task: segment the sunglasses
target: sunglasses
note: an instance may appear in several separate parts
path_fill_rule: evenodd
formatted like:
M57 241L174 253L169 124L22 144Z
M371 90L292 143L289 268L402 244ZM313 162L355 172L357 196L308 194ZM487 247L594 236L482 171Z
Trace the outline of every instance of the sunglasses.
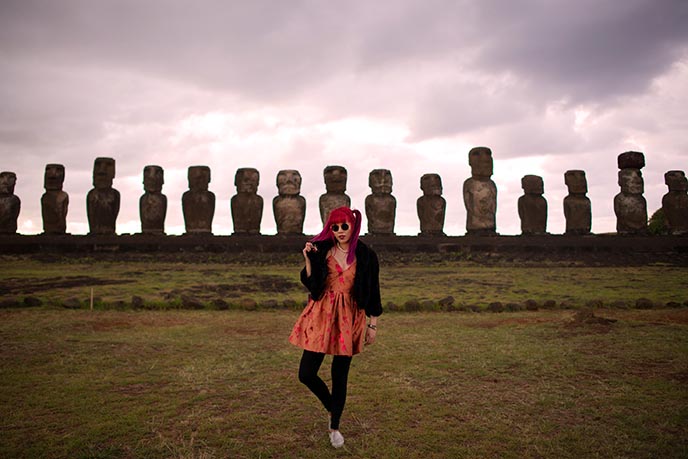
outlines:
M335 232L339 231L340 228L340 226L343 231L347 231L349 229L349 225L346 223L342 223L341 225L335 224L332 225L331 228L333 232Z

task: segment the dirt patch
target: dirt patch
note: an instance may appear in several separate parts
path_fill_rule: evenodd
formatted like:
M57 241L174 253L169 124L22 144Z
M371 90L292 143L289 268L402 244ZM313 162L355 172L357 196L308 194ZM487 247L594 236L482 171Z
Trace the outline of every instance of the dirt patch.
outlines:
M68 276L64 277L42 278L8 278L0 282L0 295L11 294L26 294L55 289L81 287L86 287L102 285L109 285L124 284L133 282L132 280L120 279L116 280L110 279L103 279L87 276Z

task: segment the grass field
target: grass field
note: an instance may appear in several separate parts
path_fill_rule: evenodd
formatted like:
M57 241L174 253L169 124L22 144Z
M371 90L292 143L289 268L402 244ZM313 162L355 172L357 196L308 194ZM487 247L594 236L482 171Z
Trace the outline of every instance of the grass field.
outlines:
M93 290L94 309L127 309L133 306L145 309L277 309L282 308L301 309L307 292L298 279L303 258L296 254L274 259L267 255L222 260L209 256L207 260L161 259L156 255L142 254L123 260L113 257L49 258L49 262L36 257L8 256L0 257L0 300L6 307L21 306L29 297L46 306L85 308L90 306L90 297ZM532 264L520 262L487 264L430 255L403 258L381 255L381 285L383 304L397 310L414 309L406 303L417 302L423 310L443 310L439 300L452 296L455 309L484 309L492 302L521 305L527 300L533 300L541 307L547 302L558 307L574 308L592 304L609 307L634 307L638 299L647 299L651 305L665 306L669 303L688 306L688 268L684 266L656 265L644 266L590 266L556 262Z
M0 458L315 458L688 458L688 309L596 310L596 315L617 320L606 325L572 321L574 311L567 310L486 314L434 312L385 314L381 317L378 342L354 359L342 429L347 441L344 450L332 450L327 440L324 414L313 396L296 379L300 351L286 342L297 311L160 311L66 310L47 308L0 310L0 436Z

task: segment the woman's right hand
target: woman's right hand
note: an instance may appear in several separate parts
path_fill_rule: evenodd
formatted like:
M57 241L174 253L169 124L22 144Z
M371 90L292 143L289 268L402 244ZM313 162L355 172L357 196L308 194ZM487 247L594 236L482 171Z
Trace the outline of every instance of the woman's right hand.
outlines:
M306 242L303 252L302 250L305 259L308 260L308 256L307 255L309 251L317 252L317 247L313 244L310 242Z

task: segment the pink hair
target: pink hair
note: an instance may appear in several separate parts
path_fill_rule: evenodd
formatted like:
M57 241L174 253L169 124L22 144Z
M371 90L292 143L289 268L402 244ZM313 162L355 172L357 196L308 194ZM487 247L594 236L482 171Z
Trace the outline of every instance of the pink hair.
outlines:
M361 226L361 212L355 209L351 209L348 207L344 206L335 209L331 211L322 231L311 239L312 242L330 240L336 243L334 234L331 228L332 224L346 222L352 225L352 231L347 258L347 264L353 263Z

